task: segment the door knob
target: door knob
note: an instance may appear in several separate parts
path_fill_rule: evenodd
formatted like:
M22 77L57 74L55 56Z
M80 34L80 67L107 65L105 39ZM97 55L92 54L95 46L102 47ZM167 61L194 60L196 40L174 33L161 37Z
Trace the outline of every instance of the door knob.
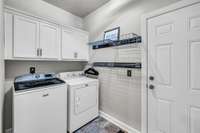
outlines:
M155 86L153 85L149 85L149 89L154 90L155 88Z
M150 81L154 81L152 80L156 79L152 76L150 76L149 79Z

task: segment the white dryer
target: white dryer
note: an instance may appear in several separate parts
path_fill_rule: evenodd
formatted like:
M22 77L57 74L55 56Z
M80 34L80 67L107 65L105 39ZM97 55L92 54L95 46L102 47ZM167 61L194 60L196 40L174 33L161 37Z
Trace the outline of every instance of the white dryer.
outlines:
M60 78L66 82L68 89L68 131L71 133L75 131L94 119L99 116L99 83L98 79L94 79L83 76L83 72L82 71L80 72L72 72L60 73Z

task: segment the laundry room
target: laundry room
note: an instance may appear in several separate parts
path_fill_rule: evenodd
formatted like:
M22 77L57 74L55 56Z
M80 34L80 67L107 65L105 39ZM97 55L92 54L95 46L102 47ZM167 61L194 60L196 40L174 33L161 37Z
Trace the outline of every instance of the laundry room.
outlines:
M198 58L200 55L200 40L199 36L200 32L200 0L79 0L0 0L0 108L1 112L0 117L0 133L200 133L199 122L200 124L200 86L199 82L200 78L200 62Z

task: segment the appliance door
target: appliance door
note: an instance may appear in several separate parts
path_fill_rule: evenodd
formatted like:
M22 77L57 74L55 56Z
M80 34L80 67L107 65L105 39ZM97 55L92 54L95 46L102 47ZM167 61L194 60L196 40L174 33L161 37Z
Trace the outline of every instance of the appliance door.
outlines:
M83 113L88 110L97 106L98 102L98 94L97 85L95 84L86 84L79 88L78 86L75 90L74 88L75 104L75 114L77 115Z
M83 84L69 85L69 92L70 96L69 101L69 111L68 127L68 131L71 132L72 132L78 129L86 124L98 116L99 109L98 108L98 82L85 82L85 84Z

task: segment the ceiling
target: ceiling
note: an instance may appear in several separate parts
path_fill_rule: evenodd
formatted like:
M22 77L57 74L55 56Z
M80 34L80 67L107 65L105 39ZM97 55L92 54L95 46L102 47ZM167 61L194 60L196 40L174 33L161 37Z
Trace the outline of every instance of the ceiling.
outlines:
M80 17L84 17L86 16L109 1L111 0L43 0L45 1L56 6L65 10L72 13L73 14Z

